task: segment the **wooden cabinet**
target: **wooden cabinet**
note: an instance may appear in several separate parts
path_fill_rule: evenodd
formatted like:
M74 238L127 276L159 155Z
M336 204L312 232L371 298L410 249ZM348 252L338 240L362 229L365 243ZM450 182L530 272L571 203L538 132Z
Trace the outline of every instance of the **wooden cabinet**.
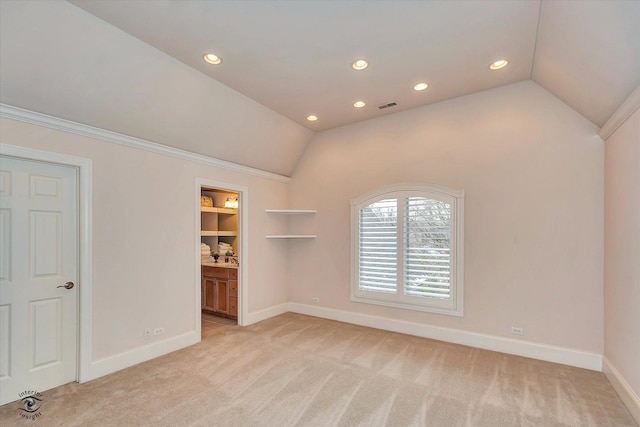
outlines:
M215 294L216 280L215 278L203 277L202 280L202 309L208 311L215 311Z
M214 310L216 313L229 315L229 305L228 280L216 279L215 300L215 306Z
M228 283L229 285L229 315L233 317L237 317L237 310L238 282L237 280L232 280L230 279ZM237 270L236 273L237 275Z
M212 267L202 266L202 310L208 312L219 314L234 318L237 318L238 273L237 269Z

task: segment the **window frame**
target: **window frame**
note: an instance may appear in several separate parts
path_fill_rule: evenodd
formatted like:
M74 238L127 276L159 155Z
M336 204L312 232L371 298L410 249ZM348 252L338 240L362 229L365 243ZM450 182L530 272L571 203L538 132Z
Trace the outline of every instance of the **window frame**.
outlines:
M351 264L350 301L364 303L463 317L464 313L464 191L450 189L439 185L423 183L402 183L378 188L351 200ZM404 256L405 220L404 216L405 202L408 197L423 197L451 204L451 231L450 246L451 250L450 291L450 299L444 300L404 295ZM398 200L397 247L396 294L361 290L359 285L360 275L360 211L378 200L394 198Z

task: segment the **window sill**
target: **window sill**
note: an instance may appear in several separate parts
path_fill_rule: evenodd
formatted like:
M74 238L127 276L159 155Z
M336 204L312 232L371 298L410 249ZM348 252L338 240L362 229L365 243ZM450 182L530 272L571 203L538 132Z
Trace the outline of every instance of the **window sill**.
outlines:
M441 314L459 317L464 317L464 313L463 308L460 304L454 309L407 303L405 302L399 302L363 297L353 295L349 298L353 302L378 305L408 310L419 311L437 314Z

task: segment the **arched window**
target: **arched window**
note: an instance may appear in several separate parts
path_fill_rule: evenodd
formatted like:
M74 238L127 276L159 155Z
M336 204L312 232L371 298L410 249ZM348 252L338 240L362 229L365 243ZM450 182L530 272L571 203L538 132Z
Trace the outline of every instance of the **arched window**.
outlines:
M416 183L418 184L398 184L373 191L351 201L352 245L351 301L376 304L459 316L463 316L463 212L464 192L433 185Z

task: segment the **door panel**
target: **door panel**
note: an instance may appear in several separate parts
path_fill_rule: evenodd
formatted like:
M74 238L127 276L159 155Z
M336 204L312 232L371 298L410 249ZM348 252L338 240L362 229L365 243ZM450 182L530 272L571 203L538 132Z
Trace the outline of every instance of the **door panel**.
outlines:
M46 276L62 276L62 246L61 242L62 238L61 232L62 224L62 212L42 212L36 211L30 213L31 218L29 231L31 244L29 249L30 253L31 277L36 278Z
M62 312L61 314L62 302L60 297L46 300L33 302L30 305L31 318L30 327L30 341L32 345L31 353L33 358L32 362L31 369L38 368L53 363L60 363L60 350L62 326Z
M216 304L215 311L224 314L229 314L228 305L228 295L227 291L228 287L227 280L216 279L216 294L215 298Z
M10 171L6 171L2 170L4 171L0 171L0 196L10 196L11 194L11 173Z
M11 280L11 213L9 209L0 209L0 249L2 252L0 255L0 281L7 281Z
M0 308L0 381L9 376L10 371L9 371L11 352L10 329L11 307L8 305L1 305Z
M236 280L229 280L229 297L237 297L238 295L238 281Z
M45 176L32 176L30 178L30 196L33 198L48 198L60 200L61 198L61 192L62 180L58 178L54 178Z
M203 278L203 289L204 293L203 302L203 308L210 310L215 310L215 279L207 278Z
M28 390L43 391L77 380L77 315L78 281L77 172L76 168L0 156L0 232L2 253L0 262L0 404L18 400L20 392ZM65 282L73 282L77 285L70 289L64 288Z

